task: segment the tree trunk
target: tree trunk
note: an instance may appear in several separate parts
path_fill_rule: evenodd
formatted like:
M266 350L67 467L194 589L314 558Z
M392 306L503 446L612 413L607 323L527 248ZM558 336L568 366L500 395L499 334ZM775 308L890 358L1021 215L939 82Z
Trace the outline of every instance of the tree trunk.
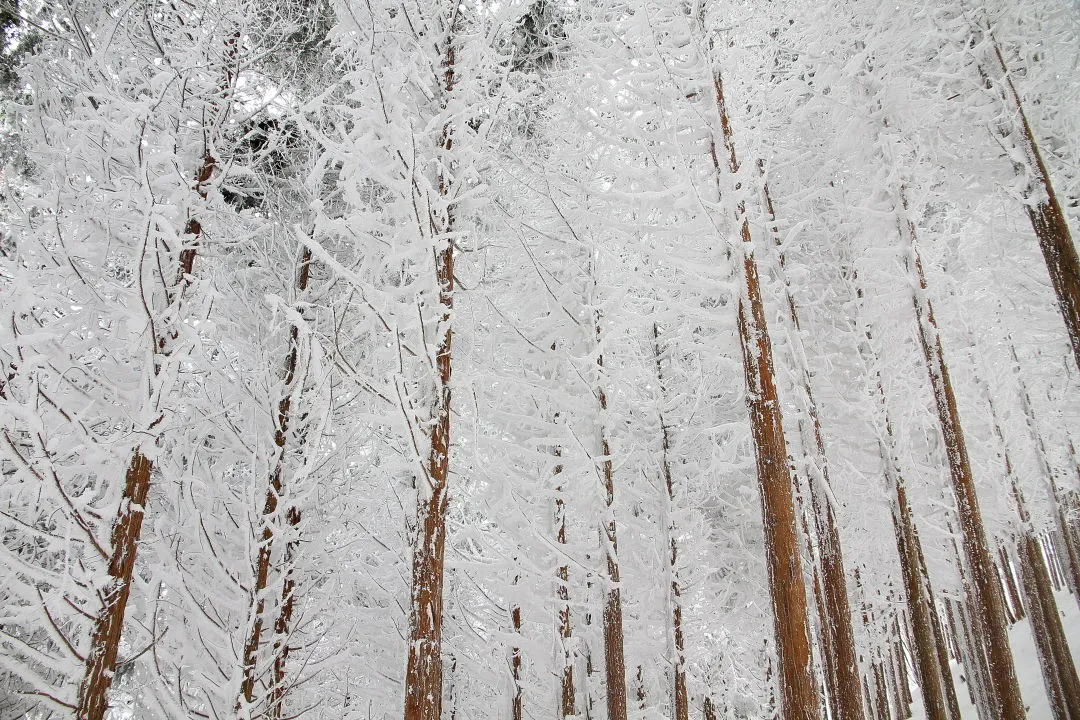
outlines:
M289 346L283 365L284 389L279 401L275 418L274 441L276 456L268 482L261 518L262 529L255 571L255 583L252 589L254 603L251 622L242 657L242 680L236 706L238 712L255 704L255 685L258 674L257 655L262 642L266 595L270 582L270 567L275 536L274 524L278 513L278 504L284 491L284 480L289 429L299 356L299 326L293 324L290 329ZM268 690L270 717L279 720L283 717L284 697L286 693L285 672L289 653L288 638L294 606L294 578L291 571L299 541L294 537L287 543L283 564L286 569L281 592L281 605L274 623L274 640L273 663ZM304 246L296 281L298 297L306 292L310 275L311 250ZM299 508L290 505L286 513L286 524L295 532L299 525L301 514Z
M973 619L985 633L991 682L997 696L1001 713L1011 720L1022 720L1026 716L1007 635L1007 624L1000 589L988 548L958 409L949 374L920 256L915 243L915 228L909 217L902 217L899 221L901 232L910 242L917 287L913 299L919 327L919 334L936 403L947 455L962 537L962 546L972 574L972 597L978 615ZM906 216L907 204L901 189L901 206Z
M435 279L439 289L439 337L435 353L436 397L433 402L430 446L423 478L418 478L420 489L417 505L416 534L413 554L408 656L406 670L404 720L441 720L442 704L442 666L441 647L443 623L443 592L451 418L452 328L451 318L454 305L454 243L451 238L455 223L454 206L446 207L445 220L432 216L433 238L442 247L435 246ZM457 28L452 25L459 15L455 7L446 40L443 62L443 103L452 95L455 82L455 45ZM451 124L447 123L442 130L439 146L443 155L449 155L453 148L454 137ZM439 170L438 193L444 200L449 194L449 181L444 170ZM441 164L444 169L451 165L447 156Z
M608 720L627 720L627 704L620 577L614 505L613 464L610 447L602 419L600 431L600 443L603 459L601 465L605 497L605 517L601 524L601 548L606 557L607 581L604 591L602 623L607 691ZM605 417L608 409L607 397L603 388L598 387L597 392L601 415ZM596 341L600 343L600 316L597 312L595 325ZM598 353L597 364L599 371L603 373L603 355Z
M814 521L822 573L825 625L822 629L824 662L827 667L826 676L834 720L862 720L863 714L851 616L839 533L831 497L831 479L819 413L814 395L810 372L801 339L801 328L797 305L786 272L786 258L775 224L775 210L762 164L759 160L758 169L762 176L762 193L770 232L778 257L778 267L785 290L793 354L799 377L797 382L809 421L809 426L800 420L798 424L805 451L814 455L807 464L808 486Z
M948 665L942 668L935 640L928 591L924 584L916 549L918 542L914 529L905 489L902 482L891 482L896 491L896 509L893 514L898 554L900 558L908 609L911 614L914 640L914 654L926 713L928 720L949 720L950 716L943 685L950 680Z
M703 720L717 720L717 716L714 704L710 696L706 695L703 702Z
M879 448L887 491L892 500L891 513L913 635L913 659L917 664L924 707L929 720L960 720L960 713L951 674L943 631L936 610L933 592L912 510L908 501L905 481L900 468L895 446L896 442L886 394L879 369L881 363L873 346L873 333L867 324L863 330L867 343L860 343L860 353L865 371L873 374L876 392L872 400L877 407L885 432ZM854 289L857 300L861 301L864 295L853 272Z
M999 67L1005 103L1011 104L1017 118L1015 132L1011 132L1008 125L1003 124L999 129L1005 139L1011 138L1023 153L1026 163L1016 165L1017 174L1027 179L1025 208L1039 243L1053 288L1055 292L1078 368L1080 368L1080 257L1072 240L1070 230L1019 95L1011 77L997 41L987 32L993 48L994 60Z
M513 630L517 640L511 651L510 664L513 684L511 708L511 720L523 720L523 703L521 679L522 657L520 642L522 631L521 606L514 602L510 612ZM517 585L519 578L515 576L513 586Z
M101 593L102 606L94 622L75 709L76 720L102 720L108 708L108 693L113 680L144 514L153 472L153 461L143 454L141 445L134 448L126 470L120 504L111 531L111 552L107 572L109 580ZM202 232L201 223L193 216L185 224L186 245L179 255L173 302L179 301L189 284ZM201 198L206 199L208 183L216 166L216 161L207 151L195 176L195 189ZM156 335L151 338L153 345L153 375L159 374L169 354L169 336Z
M569 600L569 565L563 564L557 568L556 592L558 601L558 618L559 650L561 666L559 717L564 718L575 716L574 655L572 645L572 621ZM554 517L555 539L560 546L566 546L566 510L561 483L556 489ZM555 466L553 472L557 477L563 473L563 467L560 460ZM561 458L561 449L555 446L554 453L557 458Z
M1069 720L1069 713L1066 705L1064 689L1055 662L1054 652L1050 642L1045 606L1042 601L1040 584L1044 581L1049 592L1049 580L1045 568L1041 568L1041 577L1036 578L1036 568L1042 561L1036 539L1027 532L1019 542L1018 552L1021 564L1021 570L1037 654L1051 711L1055 720Z
M819 717L818 699L811 670L810 634L799 549L792 483L787 463L787 454L774 375L774 364L748 222L744 205L740 200L736 218L741 221L742 258L744 291L738 301L738 324L747 388L747 402L755 448L757 471L761 494L766 551L776 639L782 702L781 715L786 718L815 719ZM737 175L739 167L720 74L715 72L713 79L716 104L731 173ZM714 149L713 158L718 163Z
M1006 608L1013 624L1024 618L1025 614L1022 599L1017 585L1012 562L1005 544L999 544L1000 573L1002 580L1004 593L1008 602Z
M1080 604L1080 555L1075 541L1076 537L1069 525L1066 515L1067 499L1062 497L1059 485L1060 469L1051 464L1026 383L1022 374L1017 353L1010 340L1010 349L1014 375L1018 384L1027 427L1035 445L1040 467L1048 484L1058 532L1065 550L1064 565L1064 579L1079 606Z
M677 527L674 517L674 509L676 501L674 485L670 464L670 438L669 429L664 420L662 408L665 395L665 385L661 360L658 327L654 321L653 332L655 366L661 401L661 409L658 413L661 432L661 467L667 491L668 517L667 533L669 544L669 563L671 618L671 629L674 652L673 665L673 720L688 720L689 709L686 682L686 669L685 646L682 623L682 605L678 563Z
M1021 570L1034 638L1045 685L1056 720L1080 720L1080 683L1062 625L1045 557L1037 537L1030 527L1031 521L1022 492L1015 476L1011 474L1011 466L1006 455L1006 465L1009 469L1013 496L1020 521L1025 530L1019 546Z

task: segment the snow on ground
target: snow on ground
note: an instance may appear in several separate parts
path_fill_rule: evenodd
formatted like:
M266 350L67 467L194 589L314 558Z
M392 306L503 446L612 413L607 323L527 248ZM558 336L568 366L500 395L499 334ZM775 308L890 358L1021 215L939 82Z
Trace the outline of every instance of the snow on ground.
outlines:
M1052 720L1052 715L1047 698L1029 622L1025 619L1012 627L1010 631L1010 641L1021 686L1021 693L1028 710L1028 720ZM1067 592L1056 593L1056 599L1069 645L1075 660L1080 667L1080 609L1075 598ZM976 710L970 699L967 686L960 678L964 667L953 662L951 668L963 720L977 720ZM912 687L912 720L924 720L925 716L917 687Z

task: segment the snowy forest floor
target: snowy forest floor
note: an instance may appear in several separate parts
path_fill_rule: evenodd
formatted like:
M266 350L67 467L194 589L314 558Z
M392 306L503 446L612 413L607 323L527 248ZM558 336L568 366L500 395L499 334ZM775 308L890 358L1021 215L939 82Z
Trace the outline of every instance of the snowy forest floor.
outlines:
M1020 681L1022 697L1027 708L1029 720L1051 720L1053 715L1048 701L1029 620L1025 618L1011 627L1009 637L1016 663L1016 670ZM1080 609L1075 598L1066 591L1055 593L1058 608L1061 613L1065 631L1074 660L1080 665ZM962 716L966 720L977 720L977 713L969 694L962 665L950 663ZM926 717L922 707L917 687L912 687L912 720L922 720Z

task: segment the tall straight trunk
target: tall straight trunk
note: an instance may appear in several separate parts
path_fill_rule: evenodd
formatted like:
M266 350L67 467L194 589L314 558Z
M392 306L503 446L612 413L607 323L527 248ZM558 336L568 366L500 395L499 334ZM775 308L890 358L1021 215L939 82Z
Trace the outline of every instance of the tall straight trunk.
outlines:
M897 456L895 433L879 368L879 359L873 347L873 333L867 324L862 330L867 342L860 344L860 355L866 372L873 375L872 401L877 408L885 432L879 446L886 488L891 500L891 513L909 615L912 621L913 653L925 710L929 720L960 720L958 702L955 694L944 636L937 614L932 588L912 510L908 501L906 485ZM865 295L853 273L855 297L860 303Z
M569 566L564 563L559 566L556 572L556 593L558 601L558 621L560 676L559 718L573 717L576 713L574 674L574 655L571 643L573 635L571 612L569 601ZM566 512L563 487L560 483L556 488L554 513L555 541L562 546L566 546ZM560 477L564 469L560 460L554 467L553 474ZM553 450L556 458L561 458L561 450L557 445Z
M1020 522L1025 529L1019 545L1021 572L1029 608L1033 634L1046 689L1056 720L1080 720L1080 683L1072 656L1065 637L1045 557L1036 534L1031 528L1031 521L1022 492L1006 455L1006 464L1010 471L1011 488Z
M901 628L901 618L898 611L894 616L892 641L891 646L895 665L899 705L902 717L907 718L911 716L910 706L913 700L910 691L910 686L906 659L907 655L904 643L904 633Z
M570 568L564 563L555 572L555 594L558 599L558 628L559 662L562 666L559 672L559 689L558 718L566 718L577 715L573 685L573 649L569 646L573 635L573 626L570 617ZM563 486L559 485L555 490L555 542L561 545L566 545L566 502L563 498ZM554 475L563 475L563 462L558 462L555 466ZM562 457L562 450L555 447L555 458Z
M1067 331L1077 365L1080 369L1080 260L1068 225L1019 94L1013 82L1003 55L995 38L985 29L994 54L990 60L997 68L1005 102L1017 119L1009 124L1002 123L999 130L1003 137L1012 139L1023 154L1025 162L1016 164L1017 173L1027 180L1024 206L1039 244Z
M836 715L836 699L829 689L835 685L835 677L831 680L824 676L834 670L834 665L820 661L821 656L831 651L831 645L826 649L826 643L831 641L832 633L826 634L828 622L825 610L825 603L819 549L810 526L809 516L811 512L811 504L805 501L799 473L792 467L792 477L796 492L796 506L799 510L799 519L808 560L814 608L816 612L816 634L814 623L810 627L811 654L809 671L815 678L815 684L819 692L821 716L832 717ZM817 666L823 668L818 682Z
M1003 461L1023 533L1020 545L1022 572L1032 625L1046 688L1057 719L1080 720L1080 683L1061 623L1050 572L1051 558L1044 551L1032 527L1032 522L1009 452L988 384L976 376L989 406L995 434L1002 449ZM1055 489L1054 472L1049 466L1026 385L1019 373L1017 377L1028 428L1032 435L1043 472L1050 486L1052 498ZM1014 368L1018 369L1017 353L1012 349Z
M280 608L274 626L275 640L270 691L270 716L272 720L285 720L284 700L288 687L285 681L287 664L291 649L289 643L295 606L295 564L300 542L299 529L302 516L300 508L291 504L286 511L285 520L291 532L283 560L285 575L282 584ZM299 334L299 328L293 325L290 354L286 362L286 387L291 388L295 379ZM306 292L310 275L311 251L306 245L301 255L301 266L297 284L298 294ZM280 442L276 436L275 441L283 449L287 427L287 420L292 404L286 405L283 397L279 410L279 422Z
M960 711L953 677L949 662L949 651L946 633L939 614L939 608L930 579L921 544L918 540L918 534L916 529L915 535L916 541L916 548L920 570L926 590L930 616L930 621L934 636L939 668L941 675L950 717L954 720L960 720ZM951 623L951 614L949 618Z
M1012 624L1021 620L1025 617L1024 607L1014 572L1013 564L1005 544L999 544L1000 571L1005 595L1008 602L1007 608Z
M136 558L136 554L153 471L153 461L145 455L140 444L134 448L125 472L123 489L120 504L110 534L111 553L107 570L109 581L101 594L102 606L94 621L75 710L76 720L102 720L108 708L108 694L113 681ZM185 224L186 247L180 252L172 302L179 302L190 282L198 247L202 237L202 224L193 216ZM209 181L216 166L216 160L206 151L195 177L195 189L201 198L206 199ZM153 345L153 375L159 375L168 359L170 336L156 335L151 338Z
M602 419L600 429L600 448L603 459L601 465L605 504L604 517L600 530L601 549L606 557L607 581L604 588L602 623L603 632L608 720L627 720L627 701L620 577L614 503L613 457L604 424L608 407L607 395L603 387L597 386L597 396ZM600 316L598 310L595 317L595 338L598 346L601 338ZM598 353L596 361L599 373L603 374L604 362L602 353Z
M757 472L761 494L766 551L778 657L782 717L814 720L821 715L811 667L810 632L799 549L792 481L787 464L787 452L774 376L774 363L744 201L739 200L736 220L740 222L743 290L739 298L737 319L747 387L747 402L755 448ZM713 79L716 105L730 172L737 176L739 167L720 73L714 72ZM714 145L713 158L719 173L719 164Z
M1025 533L1019 541L1018 547L1023 585L1030 610L1029 615L1039 663L1049 703L1054 720L1069 720L1060 676L1056 670L1053 650L1050 644L1046 626L1047 620L1041 600L1039 582L1035 576L1035 566L1042 563L1036 541L1029 533ZM1041 572L1045 576L1046 571L1044 567Z
M900 557L908 610L911 614L914 640L914 658L928 720L950 720L950 715L943 684L951 681L948 666L942 667L935 640L928 593L920 570L916 546L919 542L915 534L906 492L902 482L893 482L896 492L896 508L893 514L898 553Z
M957 654L957 661L964 669L961 679L967 687L969 702L979 711L982 706L982 697L978 669L973 667L971 657L971 639L966 615L962 608L962 602L946 599L946 607L950 620L956 630L955 638ZM984 717L979 713L980 718Z
M439 290L439 336L435 354L436 396L433 403L430 442L424 477L417 479L419 487L413 557L408 651L405 684L404 720L441 720L443 667L441 653L443 626L443 597L449 458L451 436L452 313L454 305L454 243L452 239L456 218L453 205L447 205L444 219L432 217L433 238L438 244L435 248L435 280ZM456 5L452 8L443 60L443 105L454 91L456 66L455 47L459 10ZM442 129L439 146L443 156L449 156L453 149L454 137L452 126L448 122ZM451 191L445 169L450 167L449 157L443 157L438 178L438 193L445 200Z
M1021 720L1026 717L1007 634L1007 623L1000 588L988 547L956 399L953 390L938 328L927 290L927 283L921 259L915 241L915 228L907 213L907 204L901 188L900 205L904 215L899 221L901 235L909 240L917 285L913 299L921 343L934 396L949 464L952 488L955 498L964 551L972 576L972 596L977 614L974 619L985 635L990 676L1001 713L1011 720Z
M682 622L682 604L678 562L677 527L673 513L676 501L674 483L670 465L670 435L668 426L665 422L662 408L666 390L662 366L658 325L653 322L653 344L656 373L661 401L661 408L658 413L661 432L661 467L667 491L667 534L669 543L668 570L670 581L671 633L674 652L673 665L673 720L688 720L689 710L686 677L685 643Z
M822 572L825 625L822 629L824 662L828 668L825 676L831 683L828 692L833 701L833 717L837 720L862 720L863 714L852 624L840 539L831 492L831 481L821 422L802 339L798 308L786 271L786 258L776 226L775 208L764 173L763 165L759 160L758 169L762 176L763 200L770 232L778 257L778 270L784 286L790 326L789 331L793 358L799 374L796 384L800 392L810 426L800 418L798 424L805 451L812 456L807 463L808 485Z
M270 570L279 502L283 494L289 430L299 356L299 325L292 324L289 334L289 346L283 364L284 388L277 407L274 432L275 460L269 477L261 517L262 528L255 570L255 582L252 588L253 606L251 623L245 643L242 659L242 678L236 708L237 712L256 703L257 654L261 645L267 595L270 584ZM290 571L298 545L294 537L287 543L283 564L287 571L282 583L281 602L274 624L275 637L272 668L268 690L270 718L280 719L283 715L284 697L286 693L285 674L289 651L288 640L294 604L295 579ZM310 275L311 251L306 245L302 251L296 286L298 296L306 292ZM300 523L300 508L289 506L285 520L288 526L295 531Z
M1040 541L1044 554L1045 560L1052 582L1054 591L1060 592L1064 587L1064 578L1054 542L1054 538L1052 533L1045 533L1040 536Z
M510 611L511 621L515 638L515 644L511 650L510 664L513 688L511 702L511 720L523 720L523 705L522 674L522 653L520 641L522 634L522 624L521 607L516 601L512 606ZM515 576L513 585L517 586L519 578Z
M1065 553L1064 562L1065 580L1076 602L1080 605L1080 549L1075 541L1076 535L1069 526L1066 515L1067 499L1063 497L1059 483L1060 475L1060 468L1053 466L1048 453L1029 392L1020 367L1019 359L1010 338L1010 349L1013 373L1019 388L1022 408L1024 412L1026 424L1035 446L1040 468L1048 484L1050 497L1054 510L1054 517Z

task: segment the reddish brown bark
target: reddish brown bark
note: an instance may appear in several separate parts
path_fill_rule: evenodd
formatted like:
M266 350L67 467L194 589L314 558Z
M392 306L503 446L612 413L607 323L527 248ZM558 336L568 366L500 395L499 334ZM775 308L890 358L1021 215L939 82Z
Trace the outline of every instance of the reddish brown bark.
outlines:
M1021 720L1026 716L1007 635L1007 622L999 584L987 543L959 413L932 305L927 294L927 282L915 240L915 229L909 218L901 221L901 233L911 241L914 272L918 285L914 298L915 311L919 327L919 335L936 404L949 465L952 488L955 497L964 551L972 576L972 595L977 613L976 622L980 625L986 640L987 656L992 685L1000 703L999 708L1006 718ZM906 202L901 194L901 208L906 212Z
M287 445L292 404L296 391L295 384L299 350L299 327L293 323L290 329L288 350L283 364L284 390L278 404L275 420L274 441L276 456L268 482L261 518L262 528L255 569L255 582L252 589L254 604L251 626L245 643L242 661L243 674L236 709L256 703L257 654L262 642L267 590L270 583L270 567L275 535L274 527L280 499L283 495ZM281 605L274 623L275 636L272 668L268 691L270 717L281 718L286 690L285 673L289 651L288 640L294 604L295 580L289 569L296 553L297 541L294 537L286 546L284 563L287 570L282 584ZM296 282L298 294L306 292L310 275L311 250L306 247L302 251L301 262ZM299 508L289 506L285 519L287 525L294 530L299 526L301 515Z
M1012 623L1022 620L1025 616L1024 609L1014 573L1012 563L1005 545L1001 544L999 548L999 568L1003 584L1003 590L1008 601L1006 607Z
M667 491L668 515L669 564L672 642L675 656L673 660L674 671L673 678L673 720L688 720L689 709L686 682L685 642L682 624L681 584L679 579L678 562L677 528L673 515L675 500L675 491L669 456L671 443L669 430L661 409L658 413L661 433L661 467ZM653 323L653 333L655 366L661 400L662 404L665 394L665 386L661 358L658 325Z
M604 600L602 617L608 720L627 720L627 700L624 653L623 623L616 525L614 513L614 490L613 461L605 427L601 426L600 435L601 452L603 457L601 465L605 497L605 518L601 524L601 550L606 556L607 582L604 589ZM597 393L601 414L606 415L608 408L607 396L603 388L598 386ZM595 324L596 342L600 344L601 333L599 312ZM602 376L603 370L603 353L598 353L596 363Z
M828 490L831 486L830 471L810 372L805 361L800 337L801 327L797 306L786 272L786 258L775 224L775 210L768 184L763 176L763 199L772 238L778 254L778 264L783 280L792 336L795 344L795 364L799 369L799 382L809 420L809 429L800 417L798 424L805 452L814 456L808 464L808 488L815 526L822 580L821 606L825 621L821 630L828 693L834 720L862 720L863 710L850 608L839 533L835 513ZM764 175L763 163L758 161L759 172Z
M417 503L416 532L414 548L407 665L406 670L404 720L441 720L443 667L441 653L443 629L443 595L449 459L451 436L452 313L454 305L454 243L451 238L455 217L452 206L447 206L444 218L430 217L435 239L443 246L435 250L435 280L439 289L439 328L441 332L435 352L436 397L433 402L430 446ZM443 58L443 98L444 104L454 90L456 65L455 54L456 28L450 26ZM439 145L443 155L449 157L454 145L452 127L448 124L443 127ZM438 186L439 196L446 199L450 190L448 177L440 170ZM449 158L445 157L441 167L449 167ZM455 7L453 17L459 17Z
M703 703L703 714L704 720L717 720L717 716L714 704L710 696L705 696Z
M741 234L744 293L739 298L737 319L747 387L747 402L755 448L757 471L761 494L766 551L778 657L782 717L814 720L819 717L819 704L811 670L810 633L798 542L792 482L787 463L787 452L774 376L773 358L745 206L741 201L737 208L737 219L741 224ZM717 109L730 172L737 175L739 168L721 77L714 72L713 81Z
M562 668L561 672L559 714L561 718L571 717L575 715L574 659L571 646L572 632L572 622L569 601L569 565L563 564L558 567L557 572L556 591L559 603L559 632ZM565 502L563 498L563 488L560 484L556 489L555 509L554 516L556 542L561 545L566 545L566 529ZM563 470L562 463L557 463L554 469L554 475L560 475ZM554 453L558 458L562 453L557 446Z
M1069 227L1018 92L1009 73L1005 60L995 39L991 36L995 59L999 66L1006 102L1010 102L1018 118L1017 132L1010 134L1008 126L1001 126L1001 133L1007 138L1011 135L1025 156L1026 163L1016 165L1017 172L1028 180L1024 206L1038 241L1069 337L1077 367L1080 367L1080 257L1073 242Z
M522 653L520 645L516 643L511 650L510 664L513 686L511 701L511 720L523 720L523 695L521 682L522 660ZM522 632L522 625L521 606L515 603L512 607L510 612L512 625L515 636L520 640ZM512 585L516 586L519 580L516 576Z
M898 553L900 558L908 609L911 614L914 643L914 656L926 713L928 720L949 720L950 716L944 686L945 682L951 682L948 666L942 668L934 634L934 627L931 617L933 610L929 603L929 596L920 567L917 548L919 541L915 533L911 510L903 483L895 482L889 483L895 487L896 503L893 518Z
M143 517L152 475L152 462L136 448L125 475L125 484L120 507L112 529L111 542L112 550L108 570L110 581L103 595L103 606L95 622L85 666L85 674L80 688L76 714L77 720L102 720L108 707L108 691L111 686L117 658Z
M153 462L143 454L141 446L134 449L126 471L120 505L111 531L111 554L108 569L109 582L102 595L102 607L95 620L91 635L89 650L86 654L84 675L79 688L76 710L76 720L102 720L108 708L108 692L111 687L117 660L143 519L153 471ZM185 232L188 236L185 248L180 252L174 294L181 295L189 284L202 231L200 222L194 216L186 222ZM207 195L207 184L216 166L216 160L206 152L195 176L195 189L204 200ZM159 334L151 339L155 348L154 373L160 372L162 362L167 358L169 335Z
M1063 559L1065 580L1076 602L1080 605L1080 554L1076 545L1076 537L1068 523L1066 513L1068 503L1067 498L1063 497L1059 483L1060 469L1051 463L1021 369L1015 347L1010 344L1013 372L1018 384L1027 427L1034 441L1041 469L1049 485L1051 499L1058 533L1065 553Z
M1064 632L1044 554L1035 533L1028 528L1024 533L1019 545L1021 571L1037 652L1048 697L1056 720L1080 720L1080 682ZM1019 485L1006 454L1005 461L1009 472L1016 509L1022 526L1029 528L1031 520Z
M299 544L298 530L302 514L298 507L291 505L286 512L285 520L292 533L286 547L283 563L286 570L281 593L281 604L274 626L275 641L273 666L269 691L271 719L281 720L285 717L284 700L287 690L285 679L288 659L290 653L289 638L295 605L295 579L293 568ZM279 402L275 439L278 455L270 487L282 488L285 465L285 451L293 398L296 391L295 385L299 350L299 327L294 324L290 329L290 346L284 365L284 384L286 391ZM296 284L298 297L304 295L308 287L312 257L311 249L305 245L302 251L299 271Z

